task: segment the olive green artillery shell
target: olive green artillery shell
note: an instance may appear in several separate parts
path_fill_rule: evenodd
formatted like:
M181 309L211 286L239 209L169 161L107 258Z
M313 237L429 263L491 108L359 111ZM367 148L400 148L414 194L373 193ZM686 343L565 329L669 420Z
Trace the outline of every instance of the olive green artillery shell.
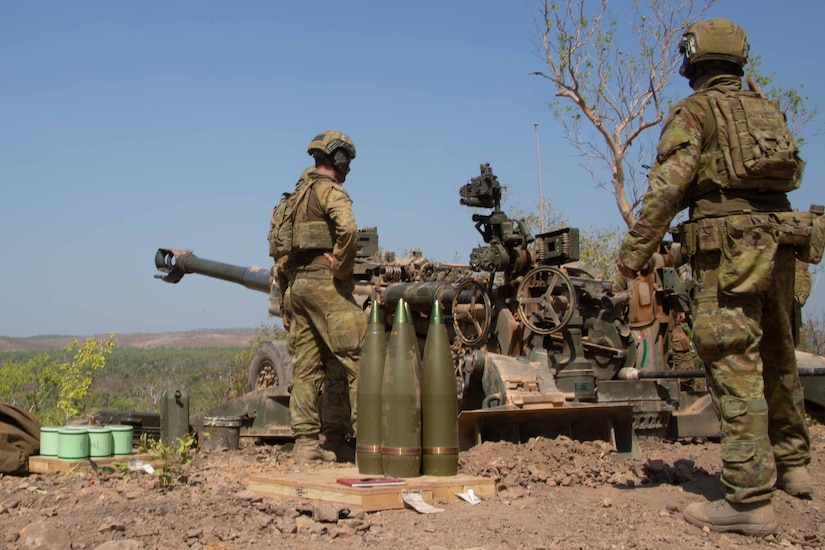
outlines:
M442 316L439 302L435 300L425 345L421 373L422 448L422 469L424 475L443 476L452 476L457 474L458 466L458 450L457 393L449 337Z
M384 325L380 310L380 303L373 304L362 353L357 398L357 406L359 413L358 437L356 447L356 461L359 473L364 474L379 475L383 474L383 466L381 450L382 404L381 397L384 366L386 355L386 337Z
M419 378L420 364L417 342L410 329L403 299L399 300L388 346L384 368L382 390L382 458L384 475L399 477L416 477L420 475L421 455L421 410Z

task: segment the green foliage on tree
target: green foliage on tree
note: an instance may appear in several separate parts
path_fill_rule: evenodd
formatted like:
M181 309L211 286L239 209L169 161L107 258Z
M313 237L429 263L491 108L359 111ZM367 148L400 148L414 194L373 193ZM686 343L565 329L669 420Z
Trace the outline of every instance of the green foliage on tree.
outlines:
M617 226L607 226L603 227L594 227L580 234L580 260L591 265L608 281L616 271L616 260L621 242L625 234L624 228Z
M42 353L36 354L9 354L2 362L3 375L0 379L0 400L22 407L36 415L44 425L61 424L70 419L83 416L88 409L93 394L91 390L96 373L106 365L106 358L114 348L115 343L111 333L108 339L87 339L82 346L76 340L55 354Z
M60 391L59 370L59 364L58 360L45 353L39 354L29 354L28 358L17 360L6 358L2 363L2 376L0 376L0 400L25 409L41 418L42 423L44 419L52 423L59 421L61 417L56 407L57 397Z
M70 345L62 349L65 356L72 355L58 366L59 374L60 390L57 401L57 408L65 413L65 420L83 417L87 411L89 403L90 391L95 374L106 366L106 357L110 355L115 346L114 334L110 333L107 339L87 338L83 345L79 345L77 339L73 339Z
M566 216L558 210L550 200L545 200L543 209L541 208L541 204L537 201L535 210L527 211L520 208L510 208L508 215L511 219L524 221L527 227L533 235L540 234L543 226L545 231L551 231L568 225L568 220ZM541 214L542 210L544 214L544 225L542 226Z
M190 396L190 414L196 414L205 411L245 392L248 363L242 357L251 356L257 341L248 348L229 347L221 348L158 349L114 348L106 358L106 367L95 371L85 404L85 414L89 414L95 409L159 413L163 392L169 389L185 388ZM44 425L59 425L66 421L66 413L56 405L62 388L60 365L64 360L65 350L48 353L16 352L0 353L0 400L26 408L38 417ZM278 330L273 328L270 333L277 336Z

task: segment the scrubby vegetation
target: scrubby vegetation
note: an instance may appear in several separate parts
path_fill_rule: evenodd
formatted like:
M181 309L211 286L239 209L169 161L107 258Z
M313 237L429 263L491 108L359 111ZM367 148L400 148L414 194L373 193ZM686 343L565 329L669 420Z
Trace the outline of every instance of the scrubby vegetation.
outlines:
M168 389L186 388L190 398L190 414L199 413L245 393L248 364L258 345L265 339L283 338L283 330L262 325L246 347L213 347L174 349L157 349L117 348L116 335L110 334L108 338L90 338L81 343L76 340L60 350L51 352L0 352L0 400L25 408L38 416L43 424L61 424L68 420L82 418L94 409L159 412L163 393Z

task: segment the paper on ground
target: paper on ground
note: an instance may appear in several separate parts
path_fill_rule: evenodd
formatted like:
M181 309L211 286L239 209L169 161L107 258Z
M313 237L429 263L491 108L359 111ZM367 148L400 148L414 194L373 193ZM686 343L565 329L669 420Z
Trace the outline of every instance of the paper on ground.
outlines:
M420 490L402 490L402 498L404 502L420 513L435 513L445 511L442 509L434 507L424 501Z
M458 493L457 496L474 505L480 503L481 499L475 495L473 489L469 489L464 493Z

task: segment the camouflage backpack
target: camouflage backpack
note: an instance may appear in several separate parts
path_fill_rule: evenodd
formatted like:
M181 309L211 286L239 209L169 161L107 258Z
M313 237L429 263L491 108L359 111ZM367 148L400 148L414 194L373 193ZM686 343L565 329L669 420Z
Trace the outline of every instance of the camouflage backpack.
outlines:
M742 91L733 94L720 95L710 94L709 102L717 127L721 157L716 164L717 175L721 178L721 183L725 188L780 192L787 192L798 188L803 163L796 154L798 150L777 101L766 99L756 92Z
M270 256L276 261L291 253L294 249L294 231L295 219L298 208L307 192L312 188L312 184L301 178L292 193L283 193L279 202L274 208L271 216L270 229L268 236Z

